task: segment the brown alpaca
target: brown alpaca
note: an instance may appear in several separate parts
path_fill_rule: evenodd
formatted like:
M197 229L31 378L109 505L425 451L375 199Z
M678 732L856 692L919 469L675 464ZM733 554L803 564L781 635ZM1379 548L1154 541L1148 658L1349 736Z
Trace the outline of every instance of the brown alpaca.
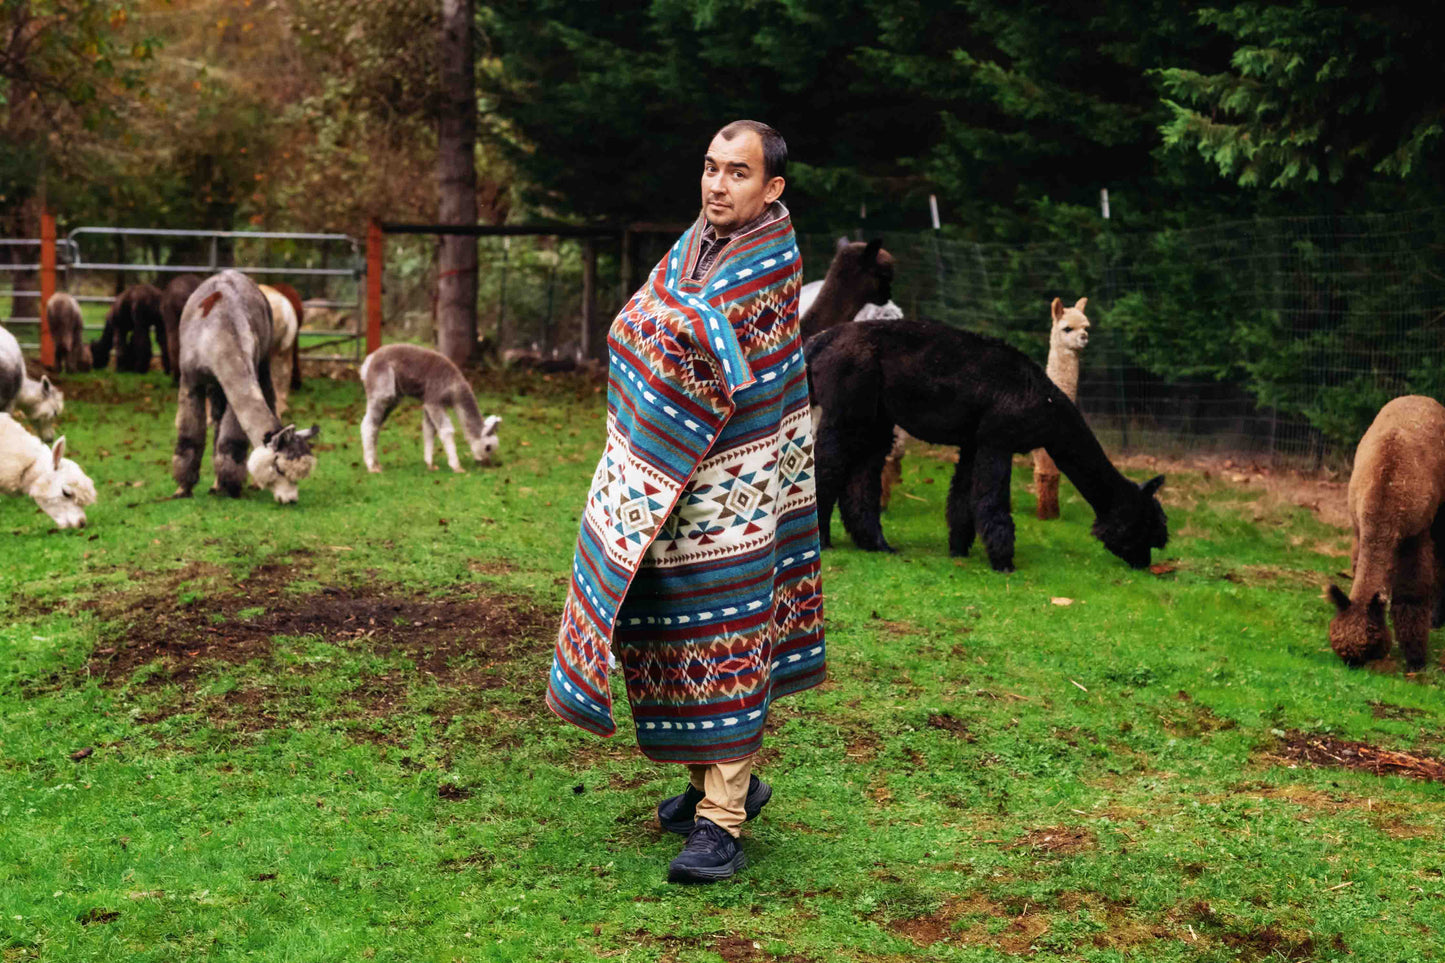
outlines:
M1081 355L1088 342L1090 322L1083 312L1088 298L1080 298L1072 308L1066 308L1057 296L1051 304L1052 327L1046 373L1071 401L1076 401ZM1060 513L1058 497L1060 473L1058 468L1045 450L1037 448L1033 453L1035 490L1037 494L1037 518L1044 520L1057 519Z
M840 239L822 285L811 304L800 316L800 334L804 342L816 334L830 327L851 321L866 304L885 304L890 300L894 257L881 247L881 240L876 239L865 244Z
M180 380L179 355L179 322L186 303L190 296L201 283L201 278L193 274L185 273L172 278L163 291L160 306L163 333L169 356L173 361L171 367L172 383L178 385Z
M83 321L79 305L69 293L59 292L52 296L46 307L46 316L54 346L56 367L68 373L91 370L92 356L89 345L84 342Z
M1392 643L1385 619L1389 614L1408 668L1416 671L1425 665L1429 628L1440 625L1441 579L1445 566L1437 563L1436 546L1445 535L1445 414L1445 407L1426 396L1405 396L1392 400L1382 408L1358 445L1348 490L1348 503L1353 529L1353 583L1349 597L1332 583L1328 592L1338 611L1329 626L1329 638L1333 651L1352 667L1388 655Z

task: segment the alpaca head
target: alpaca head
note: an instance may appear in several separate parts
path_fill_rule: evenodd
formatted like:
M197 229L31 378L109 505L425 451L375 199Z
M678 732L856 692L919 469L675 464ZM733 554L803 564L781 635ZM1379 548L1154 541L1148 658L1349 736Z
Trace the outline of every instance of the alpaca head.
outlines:
M53 385L45 375L37 383L32 382L26 385L27 390L26 395L21 401L28 417L34 423L37 433L42 440L49 444L54 439L56 422L63 412L64 398L62 391Z
M501 416L497 415L486 416L480 433L477 437L468 439L469 445L475 461L481 464L486 464L490 462L493 455L499 447L498 427L502 421Z
M37 467L44 468L26 492L60 529L84 528L87 521L84 508L96 501L96 491L92 480L72 461L63 457L66 445L64 435L52 444L47 463Z
M1364 605L1352 603L1349 597L1332 583L1329 587L1329 597L1338 611L1329 624L1328 635L1332 650L1350 666L1357 667L1369 661L1381 658L1388 654L1391 646L1391 639L1386 623L1386 601L1378 591Z
M248 470L259 486L271 491L277 503L295 503L298 499L298 483L310 475L316 461L308 442L319 434L319 426L314 425L309 429L298 431L294 424L266 433L263 445L252 451L247 463Z
M1076 353L1080 352L1087 346L1091 321L1083 314L1088 298L1080 298L1073 307L1065 307L1060 298L1055 297L1051 306L1052 325L1051 334L1051 347L1058 346Z
M1151 548L1165 548L1168 536L1166 515L1155 494L1165 481L1164 475L1160 475L1128 491L1115 501L1108 511L1098 516L1093 527L1093 534L1103 542L1106 548L1134 568L1146 568L1151 562Z
M882 247L882 239L875 239L866 243L849 241L839 237L834 258L829 267L828 278L835 277L847 286L847 290L862 303L885 304L890 300L894 269L894 257Z

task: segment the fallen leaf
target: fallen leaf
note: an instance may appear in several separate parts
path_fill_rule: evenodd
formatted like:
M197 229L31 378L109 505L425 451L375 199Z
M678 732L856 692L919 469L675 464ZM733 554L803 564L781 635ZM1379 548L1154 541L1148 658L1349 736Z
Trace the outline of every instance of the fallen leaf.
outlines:
M93 754L94 750L92 747L86 747L70 754L69 758L73 761L78 762L88 757Z
M1074 599L1065 597L1052 597L1050 601L1052 605L1064 607L1073 605L1075 601Z
M1178 564L1169 562L1164 562L1151 565L1148 570L1153 574L1161 576L1172 573L1178 569Z

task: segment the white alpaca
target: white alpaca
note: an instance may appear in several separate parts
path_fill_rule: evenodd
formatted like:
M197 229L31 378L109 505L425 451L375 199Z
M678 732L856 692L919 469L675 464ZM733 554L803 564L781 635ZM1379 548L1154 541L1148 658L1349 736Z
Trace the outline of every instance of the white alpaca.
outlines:
M291 378L293 348L298 334L300 320L292 303L282 292L268 285L257 285L268 300L272 313L271 378L275 400L275 412L278 418L284 415L287 409Z
M1089 340L1090 320L1083 314L1088 298L1080 298L1073 307L1066 308L1057 296L1051 304L1052 326L1046 372L1052 381L1072 400L1076 400L1079 378L1081 355ZM1058 494L1060 471L1044 449L1038 449L1033 452L1035 490L1038 496L1037 517L1044 520L1059 518Z
M0 491L28 495L61 529L80 528L86 526L84 507L96 502L96 491L93 483L74 461L64 458L65 440L63 436L48 447L8 415L0 412Z
M0 326L0 411L9 414L18 406L35 426L42 439L48 443L53 440L56 421L62 412L64 401L63 393L44 376L37 381L26 376L23 356L19 344L9 331Z
M455 472L463 472L454 443L455 430L445 408L454 408L460 419L474 459L481 464L488 463L499 444L497 428L502 419L496 414L483 419L470 386L458 367L439 352L414 345L395 344L382 347L368 357L361 367L360 374L367 397L367 411L360 427L365 464L370 472L378 473L382 470L377 459L376 440L385 419L404 395L419 398L423 405L423 442L425 463L432 471L436 437L440 436L450 469Z

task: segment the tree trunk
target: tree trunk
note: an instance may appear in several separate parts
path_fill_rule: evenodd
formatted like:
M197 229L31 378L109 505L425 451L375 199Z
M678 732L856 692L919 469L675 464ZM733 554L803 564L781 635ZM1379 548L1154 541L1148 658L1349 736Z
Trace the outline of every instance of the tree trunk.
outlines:
M473 46L474 0L442 0L442 35L440 47L442 101L438 135L439 221L444 224L475 225L477 221L475 150L477 122ZM437 317L439 350L459 365L468 362L476 346L477 260L477 241L475 237L442 235L439 255Z

